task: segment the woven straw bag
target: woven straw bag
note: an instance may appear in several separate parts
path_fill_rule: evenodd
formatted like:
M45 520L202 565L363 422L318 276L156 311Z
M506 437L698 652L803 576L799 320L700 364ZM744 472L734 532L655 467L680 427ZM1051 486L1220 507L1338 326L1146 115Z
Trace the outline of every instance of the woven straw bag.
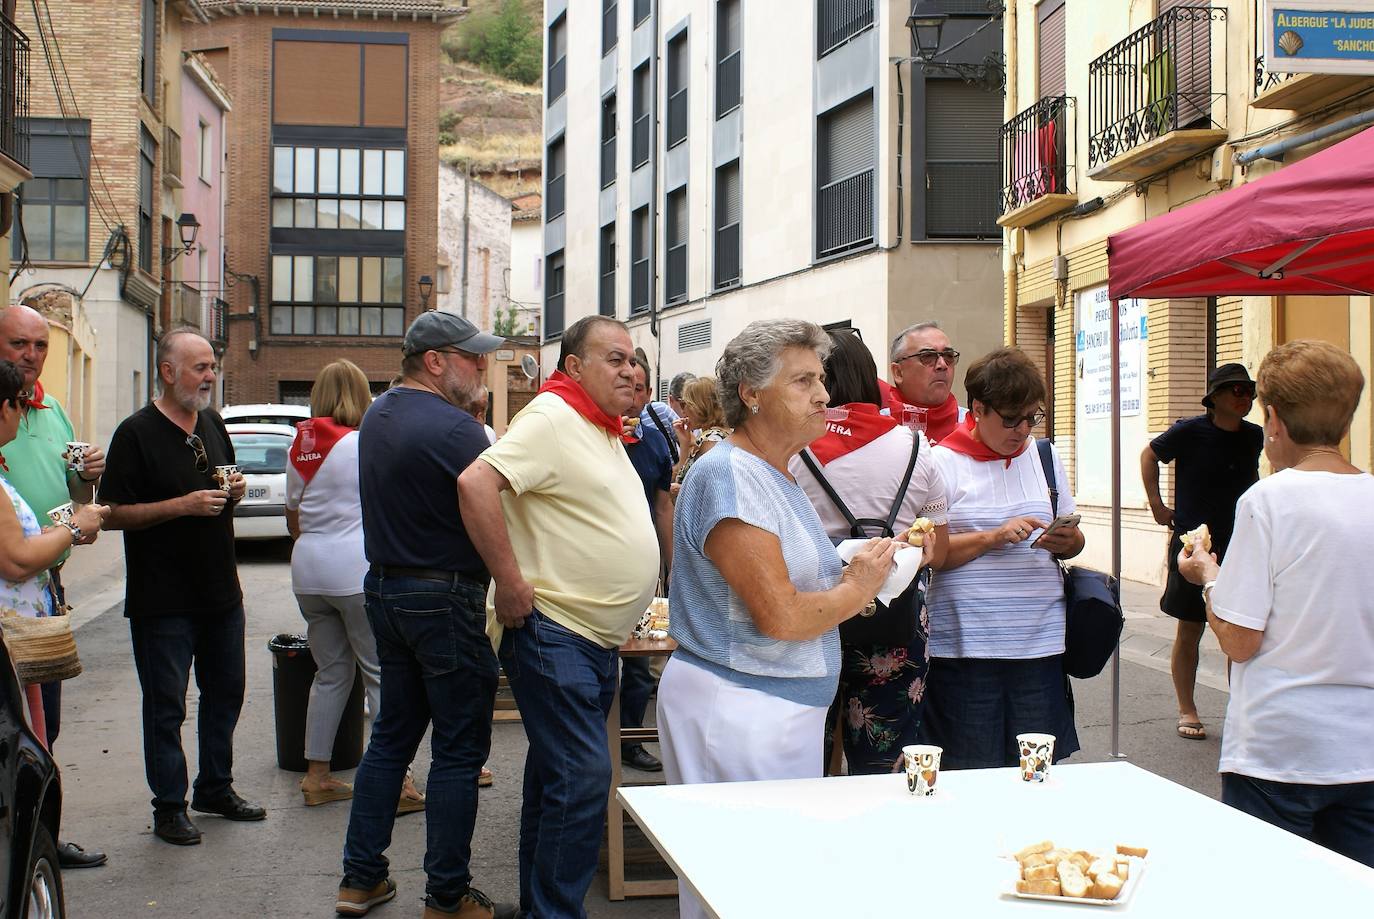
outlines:
M0 616L0 629L21 683L27 685L70 679L83 672L68 615L32 618L7 612Z

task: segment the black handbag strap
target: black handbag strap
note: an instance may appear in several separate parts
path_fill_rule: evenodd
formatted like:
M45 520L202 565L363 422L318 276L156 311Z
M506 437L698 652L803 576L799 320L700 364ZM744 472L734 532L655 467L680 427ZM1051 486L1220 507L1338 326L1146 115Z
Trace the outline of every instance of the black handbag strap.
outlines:
M803 450L801 454L802 460L851 527L851 537L864 538L863 526L882 526L884 536L895 536L894 526L913 474L919 452L920 435L913 431L913 448L909 462L887 518L885 521L874 518L856 518L825 477L808 448Z
M1054 470L1051 449L1051 441L1046 438L1037 439L1037 447L1047 483L1052 509L1052 516L1058 517L1058 494L1056 478Z
M672 465L676 466L680 458L680 454L677 442L677 438L669 432L653 407L653 403L651 402L646 405L649 414L658 429L663 435L667 441L671 457Z

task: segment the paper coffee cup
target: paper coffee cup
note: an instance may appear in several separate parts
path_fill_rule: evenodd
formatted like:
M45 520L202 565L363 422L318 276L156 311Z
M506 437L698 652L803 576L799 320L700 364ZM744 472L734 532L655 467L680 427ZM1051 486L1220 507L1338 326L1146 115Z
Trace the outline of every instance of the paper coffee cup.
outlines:
M68 502L48 511L47 514L55 525L63 525L72 521L74 514L75 507L73 502Z
M1045 782L1053 759L1053 750L1056 739L1054 735L1042 733L1023 733L1017 735L1020 759L1020 772L1022 780L1028 782Z
M942 748L935 745L910 745L902 748L903 759L906 771L908 789L914 796L931 796L935 793L942 752Z
M85 470L85 454L91 445L85 442L70 441L66 442L64 451L62 455L67 464L69 469L80 472Z
M227 492L230 491L229 478L240 471L240 466L233 464L215 466L213 477L220 487Z

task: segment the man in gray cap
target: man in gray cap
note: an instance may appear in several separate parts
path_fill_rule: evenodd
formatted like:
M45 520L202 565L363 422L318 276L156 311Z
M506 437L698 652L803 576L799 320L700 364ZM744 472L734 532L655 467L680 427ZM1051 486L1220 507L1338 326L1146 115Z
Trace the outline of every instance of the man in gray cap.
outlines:
M476 819L479 772L489 753L498 663L485 634L485 594L489 575L464 526L459 509L457 477L489 444L482 423L460 407L471 405L482 386L487 354L502 346L503 339L482 332L465 319L442 311L422 312L404 336L401 383L379 396L364 418L359 435L359 478L365 551L371 567L363 583L366 610L376 638L381 669L382 700L368 748L357 771L336 910L340 915L360 916L397 895L386 857L405 771L432 722L432 762L427 786L426 919L454 915L472 919L515 916L515 906L496 904L470 883L471 840Z
M1263 429L1244 419L1253 406L1256 389L1243 364L1227 363L1210 372L1206 394L1201 401L1207 413L1179 420L1145 447L1141 457L1142 481L1156 522L1171 529L1167 581L1160 603L1162 611L1179 621L1170 664L1180 712L1175 732L1184 739L1206 739L1206 733L1195 704L1195 686L1200 643L1207 621L1201 589L1185 580L1176 567L1183 534L1205 523L1211 532L1212 550L1222 560L1233 531L1236 506L1241 495L1258 480L1258 460L1263 448ZM1175 507L1169 508L1161 498L1159 464L1175 462Z

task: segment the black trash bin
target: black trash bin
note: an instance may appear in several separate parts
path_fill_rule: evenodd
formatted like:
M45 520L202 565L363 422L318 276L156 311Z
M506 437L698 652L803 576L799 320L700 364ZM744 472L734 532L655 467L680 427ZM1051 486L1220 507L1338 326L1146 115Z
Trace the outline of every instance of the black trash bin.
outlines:
M308 765L304 753L305 724L309 693L317 668L304 635L280 634L269 640L268 647L273 656L273 680L277 759L280 769L304 773ZM363 752L363 709L364 687L361 672L355 668L353 684L337 729L330 765L331 770L353 769L361 760Z

